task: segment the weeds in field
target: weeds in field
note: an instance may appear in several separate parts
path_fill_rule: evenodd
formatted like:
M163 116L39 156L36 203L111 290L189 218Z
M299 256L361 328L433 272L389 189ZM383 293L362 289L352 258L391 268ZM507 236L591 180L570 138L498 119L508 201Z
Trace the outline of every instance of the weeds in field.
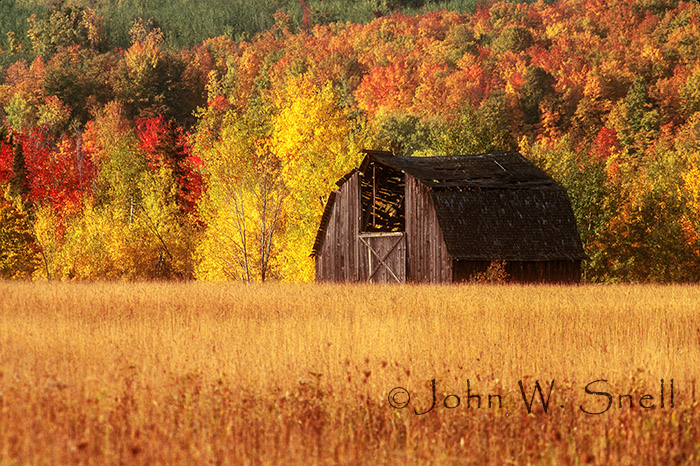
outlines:
M509 275L506 271L506 261L492 261L484 272L477 273L471 278L471 282L475 284L496 283L502 284L506 282L509 276Z

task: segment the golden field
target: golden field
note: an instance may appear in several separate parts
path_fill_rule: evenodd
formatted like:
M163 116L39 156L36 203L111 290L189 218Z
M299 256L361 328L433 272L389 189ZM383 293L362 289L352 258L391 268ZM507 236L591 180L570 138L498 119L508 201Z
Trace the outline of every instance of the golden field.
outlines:
M697 464L700 459L700 352L700 287L689 286L622 285L610 286L515 286L493 285L431 286L254 285L191 283L44 283L0 282L0 465L111 464L353 464ZM518 382L530 399L537 379L546 398L554 380L546 414L537 395L529 415ZM391 408L389 392L403 386L412 396L404 409ZM501 395L502 407L486 407L488 393ZM432 405L432 379L436 385L436 408L419 416ZM482 408L478 408L468 394L481 394ZM608 402L607 392L613 404L601 415L584 414L604 410ZM664 379L664 408L660 398L660 379ZM588 387L599 395L585 393L587 383L606 379Z

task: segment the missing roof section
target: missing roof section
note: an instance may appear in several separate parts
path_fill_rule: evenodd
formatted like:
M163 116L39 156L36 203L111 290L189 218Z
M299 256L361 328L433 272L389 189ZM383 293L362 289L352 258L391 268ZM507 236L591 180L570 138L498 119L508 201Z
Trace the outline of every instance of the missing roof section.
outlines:
M405 208L404 204L405 194L405 176L403 172L382 164L372 161L366 167L361 178L361 220L360 227L362 232L400 232L405 231Z

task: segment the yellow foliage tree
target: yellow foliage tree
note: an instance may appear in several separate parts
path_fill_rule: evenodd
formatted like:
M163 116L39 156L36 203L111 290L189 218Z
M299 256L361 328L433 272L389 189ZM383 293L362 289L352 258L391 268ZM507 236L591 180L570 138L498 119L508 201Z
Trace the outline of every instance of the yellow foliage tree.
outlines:
M216 280L239 279L246 281L264 281L270 278L279 278L277 263L277 242L282 226L283 207L288 192L281 178L279 160L272 152L270 146L270 117L265 108L253 105L242 115L230 113L223 124L221 137L215 143L199 141L198 147L208 147L199 153L204 163L204 173L208 182L208 187L199 204L200 213L207 226L203 239L196 252L196 265L195 276L202 279Z
M30 278L35 269L39 266L40 259L39 248L34 238L28 214L19 199L13 199L9 194L9 189L3 189L0 198L0 278Z
M37 268L34 274L35 278L51 279L56 276L56 263L61 251L63 233L58 216L54 209L47 205L38 205L34 211L34 234L41 251L43 262L42 267Z
M87 128L82 139L82 147L86 157L94 163L97 169L93 196L87 196L79 200L80 207L73 212L61 215L49 205L37 205L34 226L36 236L44 255L44 267L37 268L36 276L57 279L142 279L191 278L193 274L192 257L193 245L197 238L194 223L181 209L178 203L178 184L172 169L164 164L150 163L139 144L134 132L123 119L121 107L110 103Z
M276 98L275 102L278 112L275 119L272 140L272 150L281 161L281 174L290 194L286 202L286 227L280 245L280 251L285 263L280 264L285 278L294 281L306 281L314 278L313 262L310 255L316 231L328 194L335 189L334 183L343 175L358 165L361 158L360 152L365 134L364 125L352 119L348 108L340 106L332 85L328 83L318 88L305 76L289 78L283 91Z
M207 228L197 252L195 277L216 280L235 279L263 281L272 278L290 281L306 281L314 278L314 268L310 253L325 202L337 179L359 163L365 125L354 122L347 108L341 106L331 84L318 87L303 75L287 79L283 89L272 98L252 101L244 111L231 110L223 118L220 135L215 138L203 131L195 145L205 165L203 172L209 186L198 207Z
M130 279L187 278L192 277L192 263L191 252L196 238L190 224L179 219L180 211L175 201L176 191L169 169L162 168L153 173L145 172L138 184L142 199L134 203L134 209L125 209L119 202L109 202L96 205L91 201L86 201L81 211L68 218L60 219L49 206L40 206L37 210L34 228L45 257L45 267L38 268L35 275L42 278L61 279Z

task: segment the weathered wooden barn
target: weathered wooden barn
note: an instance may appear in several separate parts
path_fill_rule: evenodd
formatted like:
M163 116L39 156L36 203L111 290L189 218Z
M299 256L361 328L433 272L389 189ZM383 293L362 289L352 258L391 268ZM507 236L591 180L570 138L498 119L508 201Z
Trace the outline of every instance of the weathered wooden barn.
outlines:
M586 258L566 190L517 152L445 157L400 157L381 151L367 151L361 166L338 180L339 189L329 196L311 255L315 257L317 281L382 282L458 282L468 280L476 273L484 272L493 261L505 261L505 269L511 280L522 282L580 282L580 261Z

